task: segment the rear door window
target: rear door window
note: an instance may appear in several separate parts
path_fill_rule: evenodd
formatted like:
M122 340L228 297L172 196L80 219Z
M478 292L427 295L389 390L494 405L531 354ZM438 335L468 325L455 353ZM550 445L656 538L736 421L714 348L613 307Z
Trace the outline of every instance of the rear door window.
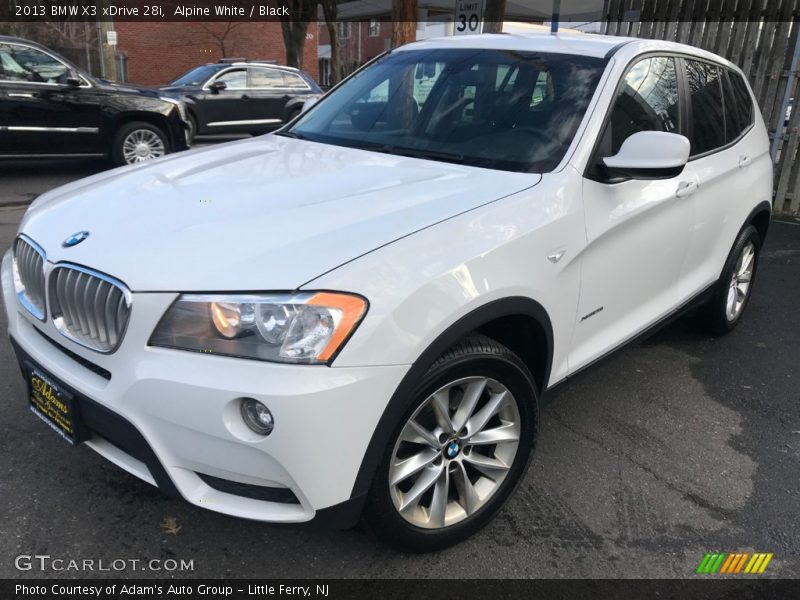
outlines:
M249 68L249 88L264 89L281 88L285 87L284 80L280 71L276 69L262 68Z
M304 81L302 77L294 73L284 72L282 73L285 87L295 89L308 89L309 85Z
M691 105L691 119L689 131L689 137L691 144L691 155L695 156L709 152L726 145L726 120L723 105L722 83L721 70L718 66L705 62L693 60L685 60L689 94Z
M733 71L726 69L723 81L725 86L726 135L728 142L734 141L748 129L753 122L753 103L745 82L741 75Z

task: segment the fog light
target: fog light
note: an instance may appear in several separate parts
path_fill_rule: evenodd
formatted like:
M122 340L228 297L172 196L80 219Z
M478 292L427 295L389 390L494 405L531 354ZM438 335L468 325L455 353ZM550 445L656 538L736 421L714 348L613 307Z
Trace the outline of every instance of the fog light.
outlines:
M274 427L274 420L272 415L268 408L262 403L252 398L243 398L241 404L241 412L242 418L247 426L256 433L262 435L269 435L272 431Z

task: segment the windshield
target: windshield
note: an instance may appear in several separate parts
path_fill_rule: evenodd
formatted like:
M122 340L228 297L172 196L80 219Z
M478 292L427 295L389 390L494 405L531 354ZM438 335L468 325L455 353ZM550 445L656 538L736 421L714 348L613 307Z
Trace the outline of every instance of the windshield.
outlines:
M218 66L207 65L194 68L171 83L172 86L201 86L215 73L219 70Z
M399 50L388 54L354 76L282 134L325 143L511 171L546 172L556 167L567 150L581 121L604 68L603 59L564 54L474 49Z

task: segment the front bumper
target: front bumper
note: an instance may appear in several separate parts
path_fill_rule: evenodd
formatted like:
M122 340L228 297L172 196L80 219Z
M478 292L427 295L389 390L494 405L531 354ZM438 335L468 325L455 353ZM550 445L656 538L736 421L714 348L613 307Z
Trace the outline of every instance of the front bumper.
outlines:
M409 367L403 366L337 368L324 366L284 365L149 347L146 341L176 293L134 294L129 324L121 347L109 356L90 351L62 337L50 321L39 322L22 308L14 294L10 251L2 261L2 288L10 335L20 356L28 357L86 400L92 434L86 445L132 474L198 506L239 517L270 522L303 522L313 519L319 511L348 501L369 442L386 405ZM275 430L266 439L251 432L240 419L238 397L254 397L270 408L275 420Z

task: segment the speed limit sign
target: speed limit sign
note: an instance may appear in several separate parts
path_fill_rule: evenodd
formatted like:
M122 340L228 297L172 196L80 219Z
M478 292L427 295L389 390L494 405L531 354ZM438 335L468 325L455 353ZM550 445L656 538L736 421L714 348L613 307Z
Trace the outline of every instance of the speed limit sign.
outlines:
M454 35L460 35L477 34L481 33L483 8L484 0L456 0L456 5L454 29Z

